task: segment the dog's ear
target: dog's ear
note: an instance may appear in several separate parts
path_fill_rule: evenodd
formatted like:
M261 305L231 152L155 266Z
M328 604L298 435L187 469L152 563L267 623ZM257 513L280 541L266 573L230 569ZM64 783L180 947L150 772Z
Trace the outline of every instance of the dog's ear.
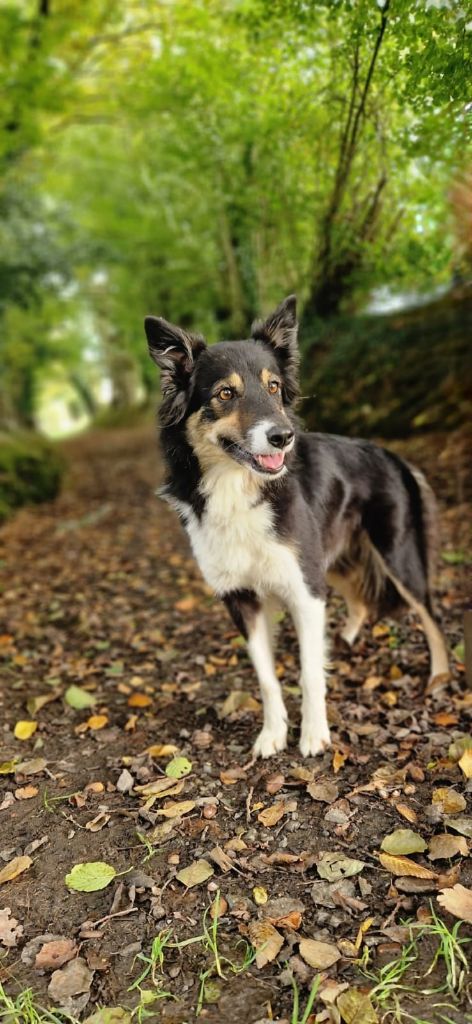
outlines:
M263 321L257 321L253 324L251 335L255 340L259 340L271 346L280 366L284 382L284 392L286 401L291 404L299 394L298 370L299 364L298 337L298 326L296 310L296 295L291 295L284 299L269 317Z
M191 376L197 358L206 347L205 342L201 336L189 332L170 323L163 318L147 316L144 323L150 356L161 369L161 385L164 398L160 411L160 421L166 425L178 423L184 415L190 395Z

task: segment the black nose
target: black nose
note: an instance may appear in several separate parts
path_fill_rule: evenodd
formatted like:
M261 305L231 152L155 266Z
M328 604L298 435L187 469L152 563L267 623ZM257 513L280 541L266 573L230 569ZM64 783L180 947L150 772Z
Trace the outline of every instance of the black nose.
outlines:
M294 436L294 431L289 427L282 427L278 426L270 429L267 433L267 440L275 447L281 449L286 448Z

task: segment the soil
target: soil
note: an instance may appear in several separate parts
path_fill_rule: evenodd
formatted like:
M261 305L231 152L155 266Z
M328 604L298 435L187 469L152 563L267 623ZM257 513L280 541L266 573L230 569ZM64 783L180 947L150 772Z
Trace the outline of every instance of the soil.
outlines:
M277 668L283 683L292 725L286 753L252 764L250 750L260 724L260 694L240 637L200 576L177 518L154 494L161 473L151 425L130 430L90 433L63 445L70 466L61 496L51 504L21 511L0 532L3 597L0 625L1 762L16 761L0 777L0 868L25 852L33 861L26 871L0 887L0 909L8 907L20 927L14 945L0 947L0 979L9 993L31 985L43 1007L55 1003L48 991L52 969L34 967L41 934L74 940L93 977L88 1000L75 995L69 1009L85 1017L101 1006L137 1007L139 990L128 991L146 965L137 955L148 955L155 935L173 929L162 972L143 980L142 987L164 996L148 1006L146 1019L180 1023L196 1019L201 975L214 961L201 941L177 948L176 943L202 934L205 911L220 891L223 911L218 919L219 951L228 958L222 980L214 972L204 992L200 1018L225 1024L291 1019L295 975L303 1009L315 971L299 954L300 936L335 944L340 958L321 974L324 996L336 982L368 992L372 982L361 971L359 960L372 972L399 955L405 935L399 927L406 918L425 923L434 907L452 928L458 921L439 907L436 894L444 886L472 884L472 864L465 855L431 862L425 850L409 858L436 873L434 879L399 878L379 861L381 841L396 828L411 828L428 842L435 833L455 834L440 805L432 803L433 790L446 786L470 799L471 782L448 752L452 741L471 732L472 691L467 689L462 660L462 615L466 600L465 525L471 506L454 503L448 493L442 505L442 553L436 600L451 651L452 678L441 687L427 689L428 659L424 637L414 618L366 626L352 651L335 639L344 609L333 599L329 704L334 746L321 757L303 761L297 749L299 707L296 646L290 624L282 622ZM435 954L425 941L408 977L418 997L409 996L408 1012L433 1022L446 1012L453 1021L466 1021L466 996L452 1011L434 1008L450 996L425 999L419 980ZM256 923L270 916L283 942L275 959L237 973ZM75 892L64 882L75 863L105 860L121 874L99 892ZM134 788L162 778L173 753L154 749L169 744L192 763L191 773L170 793L150 801ZM330 888L318 870L326 850L364 862L363 870ZM415 456L436 483L445 439L431 437ZM213 867L213 876L190 889L177 878L180 871L202 857ZM96 698L94 706L75 711L63 697L72 684ZM21 740L14 735L15 724L24 720L38 723L32 738ZM173 819L159 813L176 800L193 804ZM317 800L308 791L313 782L325 787ZM41 707L28 702L37 697L53 698ZM445 976L439 967L432 977L441 985ZM470 926L462 924L460 935L471 936Z

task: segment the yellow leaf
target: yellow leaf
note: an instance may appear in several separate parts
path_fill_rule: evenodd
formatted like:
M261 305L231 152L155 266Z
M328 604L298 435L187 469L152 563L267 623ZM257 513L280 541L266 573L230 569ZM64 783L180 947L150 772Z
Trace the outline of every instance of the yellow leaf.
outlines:
M285 812L285 801L279 801L266 808L258 814L258 821L266 827L273 827L281 818Z
M137 692L131 695L128 700L128 706L133 707L144 708L150 706L152 703L152 698L145 694Z
M267 890L263 887L257 886L253 888L253 897L256 904L260 906L266 904L268 900L268 895Z
M344 754L339 751L335 751L333 758L332 764L334 773L337 774L344 764L347 759L347 754Z
M395 806L396 811L404 817L408 822L412 823L416 822L417 818L417 814L415 810L408 805L403 803L396 803Z
M158 815L162 815L168 818L171 818L183 815L194 809L195 805L195 801L189 800L187 801L174 802L167 805L158 811L157 812Z
M367 918L360 924L355 942L355 946L358 951L361 946L364 934L365 934L375 921L374 917Z
M98 714L90 716L86 723L91 730L95 731L99 730L103 728L107 725L109 720L107 714Z
M345 1024L377 1024L378 1020L378 1016L373 1006L369 996L357 988L350 988L339 995L336 1005Z
M458 763L464 774L467 779L472 778L472 749L467 749L464 753L460 759Z
M441 805L442 812L446 814L455 814L465 810L467 805L465 797L460 793L450 787L440 787L433 790L432 799L432 803Z
M34 721L21 720L16 723L14 730L14 734L15 738L23 741L32 737L37 729L38 723Z
M154 744L146 749L146 753L153 758L165 758L173 755L177 753L179 748L172 744Z
M395 664L391 666L390 671L390 679L394 680L402 678L403 674L402 670L396 665Z
M14 858L0 870L0 885L12 880L18 877L22 873L30 867L33 862L29 856L19 856Z
M378 638L390 635L390 630L388 626L384 624L379 623L374 625L372 629L372 635L377 638Z
M385 853L380 853L379 860L384 867L393 874L397 876L409 876L426 879L435 879L438 875L429 869L415 862L406 856L398 855L392 855Z

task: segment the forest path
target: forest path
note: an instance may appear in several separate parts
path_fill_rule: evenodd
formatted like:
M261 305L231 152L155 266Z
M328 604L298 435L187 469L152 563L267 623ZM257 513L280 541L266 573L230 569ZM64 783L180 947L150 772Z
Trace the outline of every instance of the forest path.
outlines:
M26 852L34 861L20 877L0 887L0 907L9 907L22 929L0 966L0 979L10 991L31 984L44 1004L57 1004L60 996L46 993L53 965L37 970L30 942L45 933L76 941L85 974L85 993L62 1003L74 1014L101 1006L137 1006L139 992L127 990L145 965L135 959L163 929L171 928L174 943L201 934L204 911L220 889L224 912L219 923L220 949L231 961L222 980L214 970L202 990L201 975L215 963L205 942L167 949L156 983L167 996L149 1006L156 1021L194 1021L200 990L202 1018L222 1024L250 1024L268 1018L290 1020L293 992L283 968L287 960L305 1000L315 971L299 954L300 935L330 944L336 962L324 972L322 987L327 999L335 984L366 985L354 962L367 943L374 967L397 955L407 934L398 927L404 917L425 916L441 885L472 882L471 860L460 854L431 862L426 851L409 858L433 872L433 878L399 877L378 861L383 837L398 828L414 828L428 845L436 834L458 835L447 824L445 806L432 803L433 791L445 787L454 792L449 813L464 817L470 782L448 752L452 738L471 732L472 694L465 689L459 648L466 567L443 560L436 594L452 655L453 679L447 687L424 696L428 659L423 635L414 619L366 627L352 653L333 651L329 701L334 747L322 757L302 761L297 749L299 706L296 647L290 625L282 624L277 667L285 688L291 724L288 751L266 762L248 763L260 720L259 693L244 648L225 612L203 582L174 513L153 495L160 475L152 425L133 430L89 433L64 445L70 464L62 494L55 503L21 511L0 531L0 555L4 586L0 624L0 715L3 727L0 762L15 761L0 777L1 865ZM106 860L119 872L134 869L97 893L70 892L63 879L76 862ZM255 941L258 926L270 917L280 951L264 968L253 965L237 974L242 938ZM149 802L133 787L166 778L163 770L173 754L157 747L170 745L192 762L191 775ZM465 510L443 510L443 547L458 562ZM202 858L212 866L213 876L189 889L175 875ZM71 684L94 699L94 705L77 711L63 701ZM15 723L25 720L38 723L30 740L14 737ZM435 1022L435 1008L419 993L418 1015ZM327 868L324 854L335 851L344 859ZM432 956L426 945L421 963L426 970ZM426 449L433 475L437 452ZM342 609L334 602L332 620L335 626ZM91 922L119 913L95 928ZM142 987L156 993L148 976Z

